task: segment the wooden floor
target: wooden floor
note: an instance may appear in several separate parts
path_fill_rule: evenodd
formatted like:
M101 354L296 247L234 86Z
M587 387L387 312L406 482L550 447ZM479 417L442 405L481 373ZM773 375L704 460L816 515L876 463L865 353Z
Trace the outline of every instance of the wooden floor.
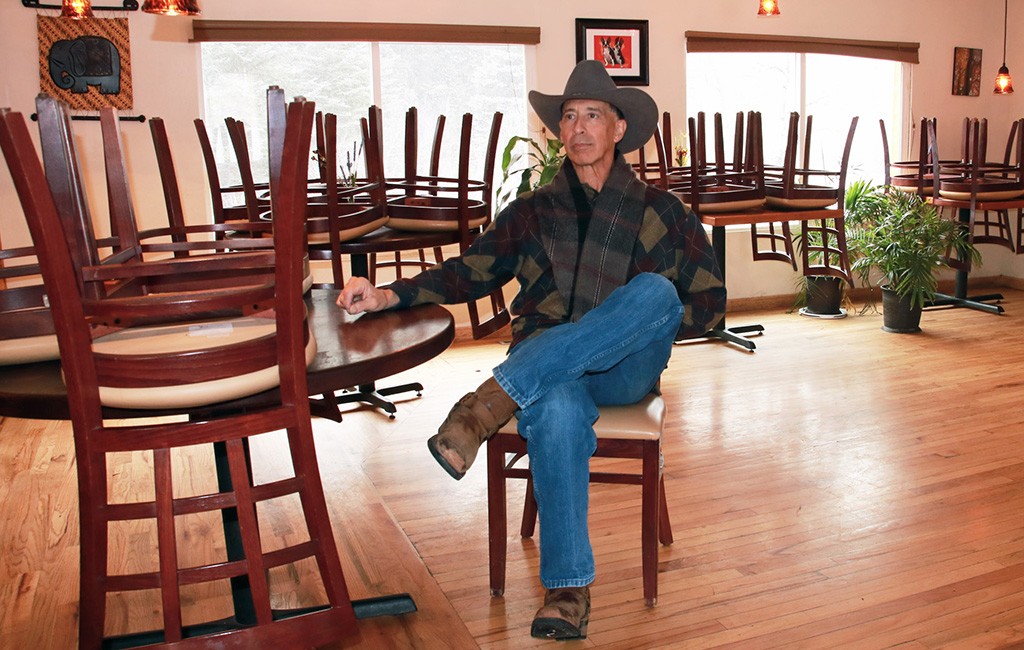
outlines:
M825 321L778 312L733 314L732 324L760 322L767 328L753 355L717 342L677 346L662 385L670 410L664 444L666 485L675 543L661 549L658 605L646 610L641 597L638 489L628 486L593 486L590 528L598 565L588 639L555 648L1024 648L1024 292L1005 291L1007 314L1001 317L960 309L926 312L920 335L883 334L877 313ZM485 473L482 463L457 483L435 465L424 445L454 400L483 380L505 352L502 342L460 343L438 358L406 374L427 386L423 397L402 402L395 422L367 410L348 414L342 424L317 421L317 442L328 498L353 598L409 591L421 610L404 618L363 620L359 637L344 645L365 648L524 648L553 644L529 639L529 623L541 600L536 539L520 539L511 523L506 597L490 599L487 584ZM0 648L68 648L76 645L77 509L73 448L68 424L6 419L0 430ZM254 442L256 472L275 470L277 439ZM116 552L128 558L148 545L135 540ZM523 485L512 488L510 512L517 513ZM208 529L194 527L191 543L202 543ZM183 463L178 472L198 472L203 463Z

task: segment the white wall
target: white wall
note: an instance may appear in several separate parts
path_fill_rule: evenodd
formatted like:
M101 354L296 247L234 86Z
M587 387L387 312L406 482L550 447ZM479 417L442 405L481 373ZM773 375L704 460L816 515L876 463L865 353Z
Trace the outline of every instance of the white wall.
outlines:
M840 13L847 4L832 0L781 0L782 16L769 19L756 17L756 0L649 0L624 9L621 0L593 0L583 9L580 3L522 0L512 3L489 2L384 0L357 4L323 0L289 3L272 0L237 2L203 0L204 19L392 22L397 15L407 22L540 26L542 39L530 61L537 67L529 72L530 85L544 92L559 92L575 61L574 22L576 17L650 20L650 92L662 110L669 110L677 120L701 107L685 105L685 30L778 34L920 42L921 64L913 66L912 117L937 116L941 142L958 143L960 120L965 116L988 117L992 142L1005 141L1009 122L1022 114L1022 93L996 98L989 89L1002 57L1003 9L1001 0L861 0L849 16ZM166 119L188 214L198 221L208 214L205 178L192 121L202 111L198 45L189 44L190 19L157 17L135 12L129 13L135 113ZM10 0L0 4L0 104L28 114L34 112L33 97L39 92L35 13ZM729 233L729 289L731 299L793 293L795 278L790 268L778 262L751 263L747 231ZM164 212L147 126L127 122L123 129L140 217L146 224L160 223ZM104 194L97 123L74 123L88 176L93 212L99 229L105 231ZM953 49L956 45L984 49L981 97L955 97L950 94ZM0 228L5 246L28 242L9 175L0 171ZM1013 40L1024 28L1024 2L1010 1L1010 42L1006 62L1024 92L1024 49ZM1024 276L1024 260L995 247L985 246L985 264L978 274ZM856 79L849 80L850 93L858 92Z

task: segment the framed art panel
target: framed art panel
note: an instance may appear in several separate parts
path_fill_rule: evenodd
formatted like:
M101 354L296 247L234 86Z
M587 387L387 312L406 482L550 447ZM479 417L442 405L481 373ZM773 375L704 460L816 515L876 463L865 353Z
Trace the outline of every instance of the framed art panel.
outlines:
M39 51L40 85L42 91L65 102L74 110L95 110L105 107L112 107L121 110L133 108L133 101L128 20L124 18L112 19L90 19L76 20L39 16L37 20Z
M648 20L591 19L579 18L576 21L576 56L577 62L589 59L601 61L617 85L649 85Z
M963 96L980 96L980 81L982 66L982 49L961 47L954 47L954 54L952 84L952 94Z

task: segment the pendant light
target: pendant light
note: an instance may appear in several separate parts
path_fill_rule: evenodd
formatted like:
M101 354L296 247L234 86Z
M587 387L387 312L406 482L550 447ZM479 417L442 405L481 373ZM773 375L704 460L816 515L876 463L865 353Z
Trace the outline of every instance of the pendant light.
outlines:
M145 0L141 8L143 12L161 15L172 16L196 16L200 15L200 9L197 0Z
M999 68L995 82L994 94L1013 94L1012 80L1006 62L1007 29L1008 15L1008 0L1004 0L1004 33L1003 56L1003 65Z
M760 0L758 12L757 16L777 16L781 14L777 0Z
M92 18L93 14L90 0L63 0L61 7L61 17L76 20L87 18Z

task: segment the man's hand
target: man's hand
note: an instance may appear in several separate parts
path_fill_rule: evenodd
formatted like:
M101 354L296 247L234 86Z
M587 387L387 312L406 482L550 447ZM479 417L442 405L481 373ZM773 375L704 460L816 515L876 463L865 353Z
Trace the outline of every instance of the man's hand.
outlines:
M350 314L380 311L397 305L399 301L397 295L389 289L378 289L365 278L359 277L353 277L346 284L338 296L336 304Z

